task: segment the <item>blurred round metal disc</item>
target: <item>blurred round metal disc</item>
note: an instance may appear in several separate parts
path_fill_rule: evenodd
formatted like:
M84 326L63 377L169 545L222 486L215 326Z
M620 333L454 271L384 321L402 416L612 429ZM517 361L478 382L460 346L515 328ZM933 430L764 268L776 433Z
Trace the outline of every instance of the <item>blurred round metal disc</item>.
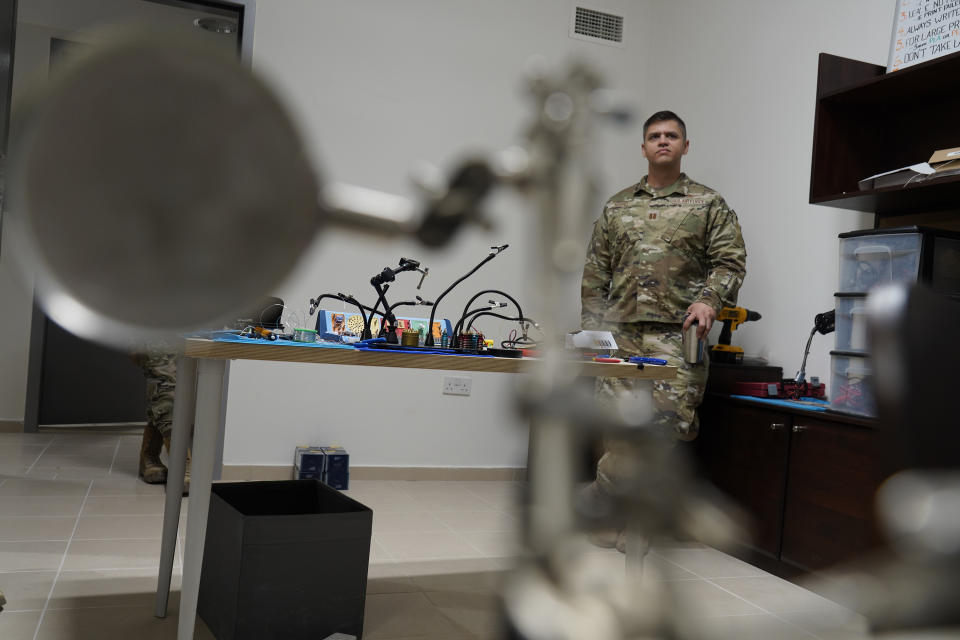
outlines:
M170 43L147 36L110 44L60 70L19 119L11 156L10 212L18 236L16 242L35 278L39 301L52 319L75 334L107 343L126 344L203 328L217 328L269 292L288 274L315 235L318 223L317 184L298 134L276 97L241 63L191 42Z

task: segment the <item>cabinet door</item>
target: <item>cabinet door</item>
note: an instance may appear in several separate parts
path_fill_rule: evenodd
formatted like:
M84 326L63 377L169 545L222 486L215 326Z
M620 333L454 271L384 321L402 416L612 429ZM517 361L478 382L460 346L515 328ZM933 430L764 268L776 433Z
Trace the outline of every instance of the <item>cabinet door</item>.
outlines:
M711 482L745 509L753 520L753 539L749 544L766 555L777 559L780 548L780 540L789 435L790 416L776 411L735 405L707 398L700 412L701 426L698 448L698 453L704 473Z
M808 570L816 570L850 559L880 543L874 524L874 496L883 479L879 433L872 429L795 416L792 429L781 560Z

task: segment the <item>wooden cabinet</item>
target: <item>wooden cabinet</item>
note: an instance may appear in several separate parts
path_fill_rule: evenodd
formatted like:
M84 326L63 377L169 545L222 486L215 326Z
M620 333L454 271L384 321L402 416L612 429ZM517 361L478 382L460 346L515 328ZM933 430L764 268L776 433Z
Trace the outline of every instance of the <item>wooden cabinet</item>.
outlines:
M858 181L871 175L927 161L935 150L960 146L960 120L955 117L960 108L960 52L889 74L885 74L885 67L827 54L820 54L819 64L809 202L885 215L941 211L955 208L960 196L960 176L950 176L931 181L860 191Z
M849 559L881 542L874 524L874 495L883 480L882 453L877 432L872 428L795 415L792 419L783 529L783 539L780 557L782 561L807 569L818 569Z
M700 411L702 428L697 441L698 450L706 454L700 456L704 472L717 488L737 501L752 517L755 527L752 543L756 550L771 558L779 558L781 525L788 458L790 415L762 408L740 407L707 397Z
M783 564L787 571L820 569L851 558L881 543L874 526L873 498L884 477L877 427L870 420L777 408L709 393L700 409L701 431L694 447L702 472L715 486L743 507L754 520L753 539L749 542L752 552Z

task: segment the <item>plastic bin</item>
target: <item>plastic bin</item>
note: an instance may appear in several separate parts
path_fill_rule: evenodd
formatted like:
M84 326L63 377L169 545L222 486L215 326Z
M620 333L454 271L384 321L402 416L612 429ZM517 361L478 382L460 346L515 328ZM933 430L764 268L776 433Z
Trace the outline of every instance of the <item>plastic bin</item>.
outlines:
M839 290L847 292L866 292L874 286L886 283L917 280L919 274L922 239L922 235L918 233L904 233L902 234L876 234L848 237L840 236L840 267Z
M325 638L337 632L362 637L372 520L372 510L314 479L270 482L215 483L212 488L197 612L219 640L281 638L288 640Z
M832 373L830 401L830 408L836 411L866 416L876 416L876 409L873 382L873 375L871 365L867 355L860 353L836 351L831 351L832 367Z
M868 351L867 335L867 322L866 293L835 293L835 350L864 353Z
M865 292L874 286L891 282L914 281L927 283L936 292L951 295L960 295L960 233L946 230L920 226L902 227L856 231L840 234L840 275L837 290L845 292Z

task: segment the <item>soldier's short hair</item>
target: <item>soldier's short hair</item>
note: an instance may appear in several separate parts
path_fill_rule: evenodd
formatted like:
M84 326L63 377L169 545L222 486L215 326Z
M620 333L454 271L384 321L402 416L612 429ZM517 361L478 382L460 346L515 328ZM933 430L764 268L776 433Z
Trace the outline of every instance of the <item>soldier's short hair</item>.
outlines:
M643 129L644 139L648 129L653 123L668 121L676 121L679 125L684 138L685 139L687 135L686 127L684 121L674 112L667 110L663 110L657 112L652 115L644 122Z

